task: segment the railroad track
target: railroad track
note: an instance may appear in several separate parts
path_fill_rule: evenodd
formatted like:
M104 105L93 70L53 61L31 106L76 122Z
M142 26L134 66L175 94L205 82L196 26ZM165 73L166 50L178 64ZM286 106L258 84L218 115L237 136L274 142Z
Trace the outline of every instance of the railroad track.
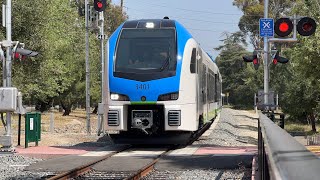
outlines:
M164 156L170 152L179 146L170 146L166 148L159 154L155 156L155 158L148 163L137 171L134 172L130 171L105 172L99 171L95 171L92 167L97 164L110 158L120 154L121 153L133 151L134 147L132 146L128 146L102 157L95 161L73 169L67 172L49 178L49 180L66 179L71 179L69 178L78 179L117 179L134 180L139 179L145 176L154 170L155 164ZM204 125L203 128L196 132L192 137L190 141L187 145L191 144L201 136L206 130L210 128L212 122Z
M145 166L135 172L126 171L110 172L106 172L96 171L92 170L92 167L97 164L101 162L106 160L111 157L122 152L128 151L132 151L132 147L128 147L102 157L98 160L76 168L64 173L49 178L49 180L60 180L73 178L74 179L124 179L131 180L140 179L140 178L145 176L149 173L154 169L154 165L159 161L159 159L170 151L176 148L176 146L172 146L170 147L169 147L165 150L149 163Z
M111 157L114 155L126 150L130 148L132 146L127 146L119 150L104 156L103 156L97 160L86 164L82 166L78 167L64 173L60 174L59 174L48 179L49 180L61 180L70 178L74 178L78 176L86 173L90 171L91 171L92 166Z

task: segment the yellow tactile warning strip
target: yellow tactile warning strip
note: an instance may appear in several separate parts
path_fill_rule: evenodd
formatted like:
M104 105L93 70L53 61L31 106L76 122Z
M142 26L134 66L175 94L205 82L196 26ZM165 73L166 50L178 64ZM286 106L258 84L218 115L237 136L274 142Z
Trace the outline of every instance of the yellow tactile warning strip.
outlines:
M306 146L307 149L312 152L319 156L320 156L320 146Z

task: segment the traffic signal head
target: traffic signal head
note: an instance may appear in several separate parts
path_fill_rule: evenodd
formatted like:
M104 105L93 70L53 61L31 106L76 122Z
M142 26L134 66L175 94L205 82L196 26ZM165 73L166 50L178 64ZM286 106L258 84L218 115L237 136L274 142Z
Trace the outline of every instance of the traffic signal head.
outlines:
M19 42L12 50L13 58L16 59L25 59L27 57L33 57L38 55L38 52L26 49L19 47Z
M307 17L305 17L301 19L300 20L297 25L297 30L300 35L305 36L309 36L313 34L315 32L316 28L316 21L315 23L314 19Z
M277 35L281 37L283 37L287 36L291 33L293 29L293 25L292 21L288 18L281 18L277 20L274 25L274 30Z
M254 52L253 55L249 56L243 56L243 60L246 62L252 62L254 64L254 68L257 70L259 68L260 62L259 60L256 52Z
M279 51L277 51L277 52L273 58L273 64L275 64L275 66L278 62L283 64L288 63L289 60L286 58L279 56Z
M258 70L260 64L260 60L258 59L257 55L254 55L253 63L255 70Z
M101 12L105 10L107 5L106 0L94 0L94 8L96 11Z
M249 56L243 56L243 60L246 62L252 62L256 59L258 59L257 54L254 53L253 55Z

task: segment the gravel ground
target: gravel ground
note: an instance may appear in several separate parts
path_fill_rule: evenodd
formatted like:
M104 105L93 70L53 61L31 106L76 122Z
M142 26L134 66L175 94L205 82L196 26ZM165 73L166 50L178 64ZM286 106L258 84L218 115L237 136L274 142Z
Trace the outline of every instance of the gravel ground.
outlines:
M142 179L145 180L158 179L169 180L196 180L194 179L201 180L209 180L216 179L227 180L225 179L232 180L240 179L243 180L250 180L251 178L251 169L246 169L242 170L196 170L178 171L174 172L170 171L161 172L157 171L151 173L146 177Z
M221 112L220 117L217 124L215 128L210 135L206 138L201 138L193 144L197 145L198 144L220 146L248 146L257 145L258 135L257 127L258 125L258 121L255 114L245 111L234 110L227 108L223 108Z
M52 173L34 173L27 171L23 171L23 169L31 164L42 160L40 159L30 158L17 155L7 154L1 154L0 152L0 179L12 180L21 179L25 180L26 179L40 179L41 177L45 177L51 174Z

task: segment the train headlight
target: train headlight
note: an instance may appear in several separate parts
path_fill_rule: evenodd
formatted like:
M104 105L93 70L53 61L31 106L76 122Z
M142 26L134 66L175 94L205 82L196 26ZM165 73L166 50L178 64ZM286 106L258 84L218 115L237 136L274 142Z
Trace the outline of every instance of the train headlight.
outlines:
M114 93L110 93L110 99L116 101L130 101L129 97L125 95Z
M164 101L177 100L179 97L179 92L173 92L175 93L170 93L161 95L158 97L158 101Z
M147 22L146 24L146 28L154 28L155 26L156 25L152 22Z

